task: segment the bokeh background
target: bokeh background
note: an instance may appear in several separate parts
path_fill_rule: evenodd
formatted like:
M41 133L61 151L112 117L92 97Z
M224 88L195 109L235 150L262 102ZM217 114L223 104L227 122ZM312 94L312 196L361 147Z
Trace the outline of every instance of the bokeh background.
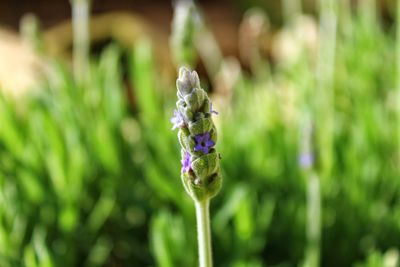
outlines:
M176 102L175 80L179 66L185 65L196 69L219 114L215 119L219 133L217 148L222 156L223 188L211 204L213 247L215 266L252 267L270 266L385 267L400 267L400 21L400 4L393 0L279 0L192 1L64 0L43 0L37 1L1 0L0 8L0 267L140 266L185 267L197 266L197 247L194 208L180 181L180 155L178 141L169 121Z

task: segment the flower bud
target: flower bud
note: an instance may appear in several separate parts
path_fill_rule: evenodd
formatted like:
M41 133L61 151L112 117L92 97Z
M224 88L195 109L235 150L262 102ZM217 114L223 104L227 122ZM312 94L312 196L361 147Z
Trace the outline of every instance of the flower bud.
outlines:
M179 69L179 78L178 78L176 83L178 91L178 97L184 97L188 94L191 93L194 88L200 88L200 83L198 75L195 71L192 71L192 72L187 69L183 67Z

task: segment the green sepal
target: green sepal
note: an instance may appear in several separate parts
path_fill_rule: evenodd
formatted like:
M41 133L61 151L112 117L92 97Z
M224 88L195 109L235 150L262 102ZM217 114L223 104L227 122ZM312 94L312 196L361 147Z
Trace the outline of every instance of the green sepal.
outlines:
M193 139L191 138L189 130L185 127L184 128L180 128L178 132L178 137L181 147L182 147L187 151L193 151L194 149L195 143Z
M203 102L202 111L202 112L206 114L210 113L211 104L209 99L207 96Z
M203 117L205 118L201 118L193 122L189 122L189 130L191 134L191 135L195 136L196 135L203 134L210 131L212 129L213 125L211 118L209 118Z
M218 194L222 186L222 176L219 170L216 173L208 177L205 182L206 192L207 190L207 197L210 198L211 198Z
M219 159L218 155L215 151L212 151L208 154L203 155L193 160L191 165L194 173L195 173L196 177L200 179L203 184L205 180L205 179L213 174L219 170Z
M205 99L207 98L206 94L203 89L195 88L194 88L191 93L185 96L184 99L186 103L190 108L192 112L197 112L204 104Z
M184 187L186 191L193 200L198 201L202 201L206 199L209 199L215 196L220 190L222 186L222 177L219 171L218 172L208 177L205 181L200 183L196 183L196 179L191 172L183 173L181 177Z
M210 138L213 142L214 140L214 143L217 143L217 131L215 126L213 123L212 129L210 131Z
M188 195L189 194L193 199L192 193L191 186L195 178L191 172L186 172L181 174L181 178L184 188Z
M184 117L186 121L191 121L193 118L193 113L189 106L186 103L183 99L179 99L176 105L178 110Z

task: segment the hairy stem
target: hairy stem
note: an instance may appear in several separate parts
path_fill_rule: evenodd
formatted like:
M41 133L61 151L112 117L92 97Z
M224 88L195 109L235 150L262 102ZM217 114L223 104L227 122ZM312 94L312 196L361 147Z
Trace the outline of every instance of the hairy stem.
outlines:
M199 261L200 267L212 267L212 259L211 238L210 227L209 208L209 204L210 200L208 199L202 201L196 201L195 204L196 209L197 229L198 241L199 257Z

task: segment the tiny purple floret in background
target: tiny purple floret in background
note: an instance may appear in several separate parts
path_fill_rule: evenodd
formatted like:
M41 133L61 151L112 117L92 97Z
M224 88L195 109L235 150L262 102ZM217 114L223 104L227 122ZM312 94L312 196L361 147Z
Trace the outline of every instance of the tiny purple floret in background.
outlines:
M311 167L314 161L314 157L313 157L312 153L302 153L299 157L299 163L302 168L307 168Z

